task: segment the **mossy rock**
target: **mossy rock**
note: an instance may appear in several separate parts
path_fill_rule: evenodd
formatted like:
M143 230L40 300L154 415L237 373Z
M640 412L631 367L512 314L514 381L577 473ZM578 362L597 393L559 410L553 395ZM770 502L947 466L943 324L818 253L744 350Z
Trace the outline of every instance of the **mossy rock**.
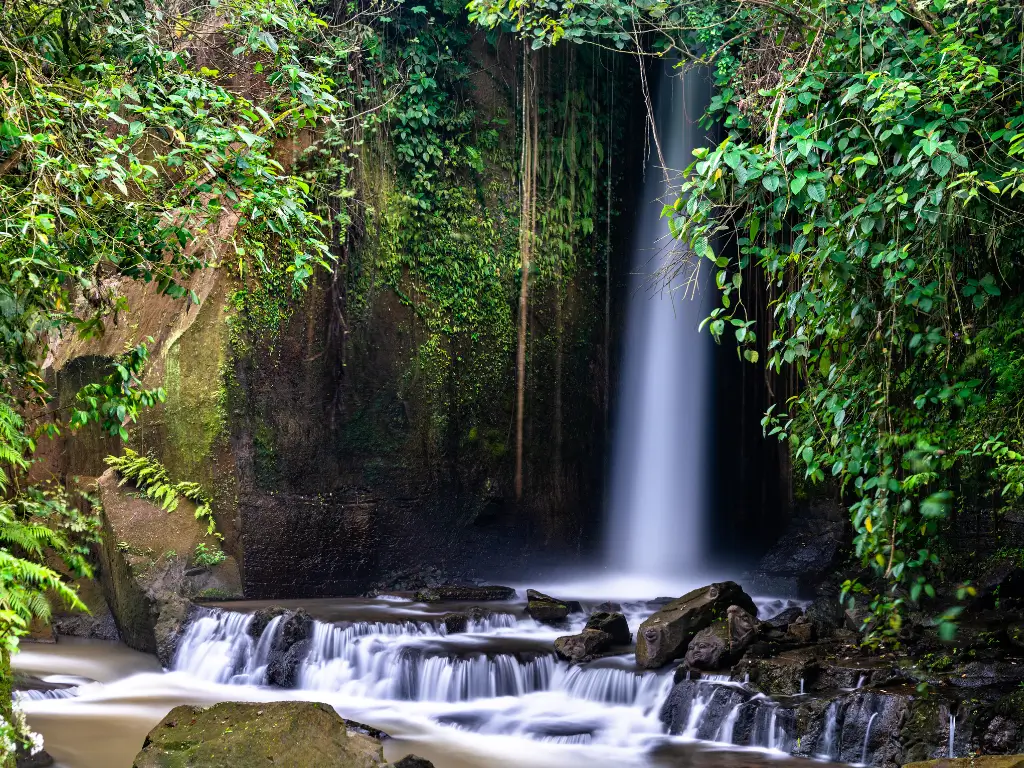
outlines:
M277 768L284 766L291 768L376 768L384 763L380 741L361 733L349 733L344 720L328 705L314 702L227 703L205 708L185 704L175 708L148 734L142 750L135 758L133 768Z
M971 758L942 758L905 764L902 768L1024 768L1024 755L984 755Z

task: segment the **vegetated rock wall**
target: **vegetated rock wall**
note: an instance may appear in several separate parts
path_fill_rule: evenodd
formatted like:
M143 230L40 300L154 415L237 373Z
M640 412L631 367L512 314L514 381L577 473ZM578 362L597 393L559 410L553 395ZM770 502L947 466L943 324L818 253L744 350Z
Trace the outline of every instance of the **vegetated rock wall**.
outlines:
M211 498L226 552L238 561L246 597L294 597L360 593L382 583L419 582L425 570L458 578L579 553L599 521L607 404L603 277L585 272L565 282L562 292L541 288L531 295L524 493L518 502L513 494L515 369L514 346L481 327L447 334L431 329L421 315L418 295L400 281L391 285L377 273L391 233L385 213L399 198L384 144L373 161L366 159L362 193L373 203L360 238L345 244L334 274L317 274L306 292L292 296L290 275L253 275L224 267L195 274L189 283L203 302L199 308L159 296L149 287L129 283L114 287L131 307L97 340L64 339L47 363L59 396L54 408L68 409L79 386L103 377L111 360L128 346L153 338L145 386L165 388L168 402L146 412L130 433L131 448L153 454L176 480L198 481ZM68 483L103 473L102 457L120 451L120 442L90 427L44 443L36 473ZM469 216L490 218L506 240L493 248L516 248L518 192L511 167L487 156ZM484 123L513 115L512 90L498 79L508 67L506 61L473 77L465 97L477 100ZM229 218L204 246L223 256L235 221ZM518 274L502 276L512 318L518 291ZM306 135L281 152L295 160L312 139ZM470 55L495 57L494 51L476 40ZM558 396L552 383L557 371L562 384ZM510 126L502 141L514 145Z

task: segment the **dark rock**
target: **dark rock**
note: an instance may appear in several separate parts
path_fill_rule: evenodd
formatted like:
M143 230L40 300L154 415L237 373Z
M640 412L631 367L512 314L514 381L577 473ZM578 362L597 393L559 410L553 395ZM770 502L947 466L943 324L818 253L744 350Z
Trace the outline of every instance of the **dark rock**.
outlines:
M282 653L274 653L267 669L267 683L283 688L295 688L298 683L298 672L301 665L310 651L311 645L310 640L300 640L293 643Z
M312 619L304 609L300 608L284 619L281 628L281 645L285 651L297 642L308 639L312 632Z
M1024 624L1016 623L1006 627L1006 635L1009 643L1019 650L1024 650Z
M604 631L611 636L613 645L629 645L632 639L631 633L625 616L621 613L599 611L592 614L586 624L586 628Z
M594 612L617 613L622 613L622 606L620 603L609 601L601 603L594 607Z
M514 599L516 595L515 590L509 587L492 585L482 586L467 586L445 585L418 591L414 598L420 602L436 602L457 601L461 602L478 601L484 602L495 601L506 601Z
M147 736L142 750L135 758L132 768L185 768L190 765L205 768L323 768L375 768L384 762L380 742L364 734L349 733L345 723L329 705L311 702L268 702L264 703L223 703L207 708L185 705L174 708Z
M258 610L253 615L253 619L248 628L248 634L255 639L258 639L273 619L289 612L286 608L279 606L274 606L267 608Z
M390 765L389 768L434 768L433 763L423 758L413 755L409 755L404 757L400 760Z
M761 623L784 632L789 625L804 615L804 611L799 607L794 606L784 610L781 613Z
M33 755L20 749L16 755L15 764L16 768L48 768L56 764L54 758L43 749Z
M798 694L801 689L801 680L807 688L816 681L820 672L819 662L811 649L795 651L788 651L771 658L752 658L749 652L732 670L732 680L743 681L749 678L750 684L760 691L770 696Z
M685 657L685 666L691 669L712 671L728 667L740 658L755 636L754 626L756 622L747 612L737 606L729 606L726 620L716 622L710 626L698 632L690 642Z
M531 589L527 593L528 604L525 612L539 622L551 624L562 623L570 614L581 612L582 608L577 601L563 601Z
M813 601L806 611L806 618L814 627L818 637L831 637L837 629L845 625L845 617L843 607L836 598L820 597Z
M941 758L904 764L903 768L1024 768L1024 755L978 755L971 757L964 757L951 759Z
M981 740L983 751L992 754L1005 754L1012 751L1017 747L1020 725L1011 718L1001 715L995 715L985 728Z
M757 609L750 597L733 581L713 584L697 589L670 603L644 621L637 634L636 657L638 665L645 668L657 668L672 660L684 656L690 642L696 634L716 621L726 619L729 607L734 605L741 608L752 616L756 616Z
M570 662L579 662L584 661L612 647L614 638L609 633L598 629L584 629L581 633L557 638L554 642L556 653L559 657Z
M669 733L675 735L681 734L689 724L691 712L699 699L704 699L706 703L705 708L696 724L697 728L696 738L709 740L714 738L728 714L738 706L746 706L754 694L741 688L719 686L714 689L714 694L708 697L709 685L715 684L693 679L684 679L675 684L666 699L659 714ZM737 740L732 743L743 743Z
M802 619L790 624L787 629L787 634L796 641L803 644L808 644L813 643L816 639L816 629L814 624L802 617Z
M469 617L465 614L459 613L446 613L441 618L441 623L444 627L447 634L452 634L463 633L467 631L469 621Z

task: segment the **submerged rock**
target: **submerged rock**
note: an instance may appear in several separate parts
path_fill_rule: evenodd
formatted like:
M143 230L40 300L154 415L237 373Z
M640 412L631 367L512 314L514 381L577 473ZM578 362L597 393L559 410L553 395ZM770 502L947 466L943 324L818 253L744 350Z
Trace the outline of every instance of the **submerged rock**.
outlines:
M669 603L642 623L637 634L636 659L638 665L645 668L656 668L685 655L690 642L698 632L716 621L728 619L727 613L730 606L737 606L752 616L756 617L757 609L750 597L733 581L712 584L695 590Z
M618 612L608 612L601 611L591 614L586 624L586 629L600 630L610 634L613 645L628 645L632 640L632 635L629 629L628 623L624 615Z
M268 661L267 672L267 682L271 685L286 688L296 687L298 670L310 651L310 639L312 635L313 620L301 607L298 611L285 613Z
M584 629L582 633L557 638L554 642L556 653L559 657L570 662L579 662L587 660L597 654L607 650L614 644L612 635L599 629Z
M415 592L415 600L420 602L475 601L487 602L492 601L506 601L514 599L516 595L515 590L509 587L495 585L479 586L468 586L444 585Z
M248 628L248 633L253 639L258 639L273 619L288 613L288 609L281 606L274 606L267 608L258 610L253 615L253 619Z
M384 762L380 742L362 733L349 733L345 723L331 707L321 703L305 702L232 703L228 702L207 708L185 705L174 708L147 736L142 750L135 758L132 768L187 768L191 766L206 768L323 768L375 768Z
M543 623L562 623L570 614L582 612L582 608L577 601L563 601L529 588L527 592L527 604L526 613L536 620Z

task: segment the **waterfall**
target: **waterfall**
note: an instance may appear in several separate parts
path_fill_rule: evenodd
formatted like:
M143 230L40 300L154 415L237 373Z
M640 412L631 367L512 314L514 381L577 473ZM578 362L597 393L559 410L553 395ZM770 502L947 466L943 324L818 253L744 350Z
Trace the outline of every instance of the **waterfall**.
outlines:
M687 274L667 286L652 275L667 264L678 243L670 239L667 221L661 217L662 204L674 202L679 172L692 162L692 150L704 143L704 135L697 124L711 96L705 72L695 68L680 71L666 61L655 98L657 132L669 180L652 140L634 238L633 272L623 349L612 463L607 551L609 565L625 575L656 578L695 575L700 567L704 545L709 465L708 410L711 339L697 329L709 309L692 297L702 280L687 284Z
M876 711L870 715L865 733L865 735L861 759L861 764L867 765L867 761L869 742L872 726L874 721L878 714Z
M955 716L951 711L949 718L948 756L948 757L953 759L955 750L954 747L956 720Z

